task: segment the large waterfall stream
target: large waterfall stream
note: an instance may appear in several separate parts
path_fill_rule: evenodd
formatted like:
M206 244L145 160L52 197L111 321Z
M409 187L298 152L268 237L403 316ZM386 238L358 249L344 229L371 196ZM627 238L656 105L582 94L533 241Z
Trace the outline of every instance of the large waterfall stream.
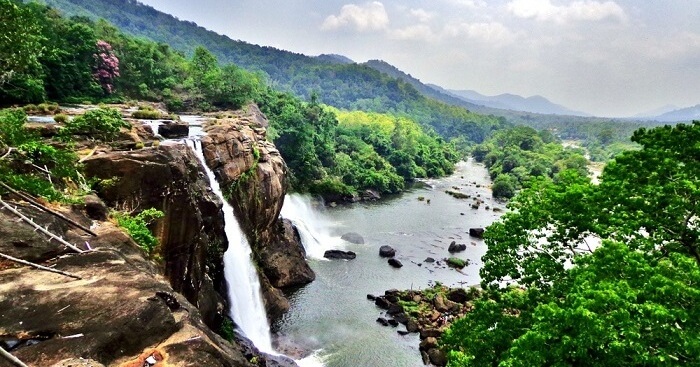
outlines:
M188 144L192 147L206 171L212 190L223 203L225 231L229 245L224 255L224 266L225 276L230 289L229 294L231 305L231 317L242 333L260 350L267 353L275 353L273 349L270 334L270 329L261 295L259 278L251 257L252 252L244 234L241 229L235 216L233 209L223 196L222 192L213 172L207 165L203 156L200 140L188 140Z

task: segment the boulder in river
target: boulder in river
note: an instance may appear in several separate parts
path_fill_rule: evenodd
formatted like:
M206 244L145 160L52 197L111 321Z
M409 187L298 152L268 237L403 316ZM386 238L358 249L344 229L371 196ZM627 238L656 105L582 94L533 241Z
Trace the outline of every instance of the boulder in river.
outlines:
M458 244L454 241L453 240L449 246L448 251L451 253L456 253L461 252L466 250L466 245L464 244Z
M401 268L403 265L400 261L394 258L390 258L388 261L388 264L395 268Z
M341 239L354 244L364 244L365 242L363 238L360 234L353 232L348 232L350 233L346 233L341 236Z
M167 122L159 126L158 133L165 138L167 139L186 138L189 134L189 124L186 122L177 121Z
M447 298L451 301L458 303L464 303L470 299L470 297L466 290L463 288L454 288L456 289L452 289L447 295Z
M436 260L435 259L431 257L427 257L424 261L424 262L429 263L435 263Z
M324 252L324 257L330 259L336 259L351 260L356 258L356 254L355 253L351 251L333 250L328 250Z
M386 245L384 245L380 247L379 251L379 255L382 257L390 258L395 256L396 252L396 251L393 247Z
M483 233L484 235L485 229L483 228L470 228L469 231L469 235L476 238L483 238Z

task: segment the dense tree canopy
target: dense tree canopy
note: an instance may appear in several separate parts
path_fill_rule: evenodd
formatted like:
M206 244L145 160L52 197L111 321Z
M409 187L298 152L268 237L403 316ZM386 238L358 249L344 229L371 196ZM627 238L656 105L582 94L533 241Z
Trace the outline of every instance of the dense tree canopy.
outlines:
M552 180L537 180L510 203L512 211L486 230L487 252L481 272L486 296L474 304L475 310L451 326L441 342L450 352L450 366L569 366L580 365L603 366L667 366L700 364L700 307L700 259L698 255L698 214L700 171L700 122L690 124L638 130L632 138L642 149L623 153L606 167L598 186L576 171L562 171Z
M547 131L537 131L531 127L519 126L497 131L483 143L474 148L473 155L477 161L484 162L494 182L493 191L494 196L509 198L513 196L518 189L530 187L533 183L533 179L540 177L547 177L551 178L561 171L569 169L576 170L584 176L587 172L588 161L583 155L583 151L577 149L565 148Z

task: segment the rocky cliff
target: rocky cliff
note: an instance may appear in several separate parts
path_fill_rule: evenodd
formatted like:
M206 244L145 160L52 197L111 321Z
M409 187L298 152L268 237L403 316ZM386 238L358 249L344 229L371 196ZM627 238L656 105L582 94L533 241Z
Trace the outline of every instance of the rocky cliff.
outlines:
M286 166L279 152L274 145L265 139L268 121L255 105L249 105L243 110L228 114L227 118L211 122L205 128L207 135L201 139L205 159L216 175L226 198L234 208L236 215L243 230L247 235L254 253L256 263L262 272L261 277L264 298L269 317L274 319L290 307L279 288L305 284L314 280L315 275L306 262L304 249L295 228L287 221L282 220L279 216L287 189Z
M223 229L223 217L221 213L221 203L209 189L209 183L193 151L183 143L163 144L155 148L110 152L93 156L84 162L87 175L98 179L96 187L98 194L110 207L131 212L139 212L150 207L164 211L165 217L156 222L152 229L160 241L159 256L163 258L162 267L165 276L176 291L182 294L199 308L208 324L214 327L220 324L225 308L224 298L226 294L222 255L227 246Z
M249 366L251 361L260 366L290 365L288 361L260 355L250 343L238 338L231 344L211 330L220 330L227 313L227 286L223 271L223 254L227 247L220 201L211 191L204 169L190 148L182 142L170 141L152 144L155 139L140 123L134 122L135 127L109 146L96 146L89 140L78 146L92 149L93 155L83 160L85 172L97 194L86 198L85 204L62 210L81 223L95 226L98 236L93 238L59 220L30 207L21 208L58 234L81 246L87 241L94 250L83 254L68 254L64 247L35 232L25 223L18 223L8 212L0 210L0 252L74 273L83 279L77 280L35 270L3 260L0 264L0 341L31 366L47 366L69 358L87 358L108 366L143 366L146 358L155 357L160 365ZM251 244L263 287L269 318L276 318L289 307L280 289L310 282L316 277L309 267L296 229L279 215L286 191L286 165L273 144L265 140L267 122L255 105L227 115L226 119L215 119L209 124L203 146L208 165L213 169ZM135 213L154 207L166 213L150 228L161 243L150 258L126 235L106 218L110 209ZM48 137L55 133L42 126Z

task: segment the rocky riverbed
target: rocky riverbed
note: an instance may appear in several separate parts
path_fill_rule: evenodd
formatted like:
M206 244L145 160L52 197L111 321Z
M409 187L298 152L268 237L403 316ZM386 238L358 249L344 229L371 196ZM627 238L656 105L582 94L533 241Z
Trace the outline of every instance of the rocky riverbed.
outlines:
M480 296L480 291L478 287L462 288L450 288L438 283L432 287L421 291L408 290L400 291L395 289L385 291L384 295L377 296L368 294L367 298L383 311L377 321L380 325L397 328L397 334L404 335L416 332L420 338L419 350L424 364L432 364L438 366L443 366L447 363L445 354L439 347L438 341L442 334L454 320L463 316L473 309L471 302Z

